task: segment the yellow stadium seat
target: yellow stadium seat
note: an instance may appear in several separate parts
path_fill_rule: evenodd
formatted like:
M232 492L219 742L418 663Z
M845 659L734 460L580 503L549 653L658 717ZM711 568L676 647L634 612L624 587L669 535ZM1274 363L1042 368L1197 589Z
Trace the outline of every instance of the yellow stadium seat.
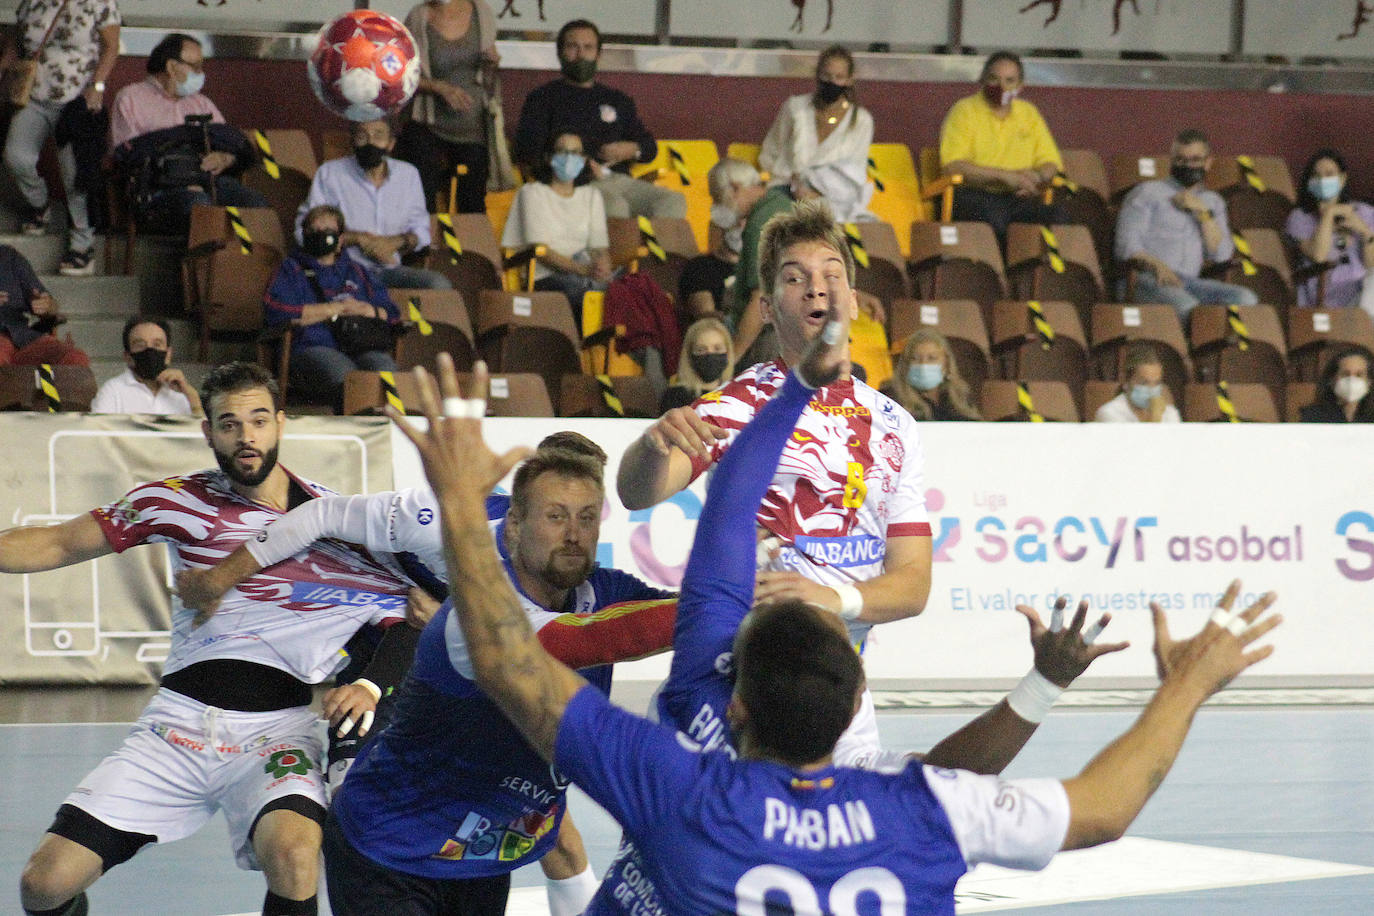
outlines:
M874 183L874 193L868 208L880 219L892 225L897 235L899 246L903 254L910 254L910 227L913 222L927 218L920 194L920 187L911 151L904 143L875 143L870 146L868 165L869 178Z
M727 152L727 157L747 162L757 168L759 167L759 158L760 144L754 143L733 142L728 145Z
M604 291L589 291L584 295L582 309L582 364L584 373L589 375L638 376L643 374L643 369L631 356L617 352L614 339L625 329L621 328L603 328L604 306Z
M658 144L658 155L651 162L635 166L632 170L633 175L682 192L687 200L687 218L693 229L700 250L709 250L710 202L707 173L721 158L713 140L696 139L692 140L661 140Z

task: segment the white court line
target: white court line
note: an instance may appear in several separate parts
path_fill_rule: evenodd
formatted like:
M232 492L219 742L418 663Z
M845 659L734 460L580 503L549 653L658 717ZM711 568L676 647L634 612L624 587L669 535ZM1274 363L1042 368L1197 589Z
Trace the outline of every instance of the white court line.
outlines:
M1042 872L1027 872L980 865L961 880L956 889L956 913L966 914L1240 886L1279 883L1374 873L1374 868L1352 865L1131 837L1093 849L1061 853ZM506 916L550 916L544 887L512 888Z
M1342 687L1313 687L1309 688L1233 688L1218 694L1208 701L1207 706L1363 706L1374 703L1374 688ZM939 690L913 690L907 691L873 690L875 708L885 711L907 709L937 709L993 706L1005 697L1005 692L986 690L953 691ZM1143 705L1155 694L1153 689L1087 689L1068 690L1056 703L1056 707L1114 707Z

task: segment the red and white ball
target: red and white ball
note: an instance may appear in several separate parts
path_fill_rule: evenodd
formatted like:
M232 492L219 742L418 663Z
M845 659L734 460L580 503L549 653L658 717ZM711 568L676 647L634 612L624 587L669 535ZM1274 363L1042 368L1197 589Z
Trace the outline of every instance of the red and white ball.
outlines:
M320 30L317 46L307 64L307 72L312 89L321 102L332 111L354 121L371 121L394 114L409 101L418 87L420 70L414 39L406 27L392 16L372 10L355 10L339 16Z

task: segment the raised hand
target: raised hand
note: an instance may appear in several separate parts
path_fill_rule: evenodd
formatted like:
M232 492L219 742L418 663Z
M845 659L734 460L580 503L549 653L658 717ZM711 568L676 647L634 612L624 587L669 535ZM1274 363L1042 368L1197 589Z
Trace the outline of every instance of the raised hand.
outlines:
M1246 652L1246 647L1282 623L1282 616L1277 614L1258 621L1277 599L1274 592L1268 592L1244 611L1234 614L1231 610L1241 590L1240 580L1234 580L1227 589L1211 618L1199 633L1188 639L1176 640L1170 635L1165 611L1156 603L1151 603L1155 633L1155 655L1158 674L1164 683L1188 683L1202 691L1204 698L1216 693L1243 671L1270 655L1274 648L1270 644Z
M1086 600L1081 601L1068 627L1061 627L1063 612L1067 605L1067 599L1062 596L1056 601L1050 625L1046 626L1032 607L1018 604L1015 609L1028 620L1035 667L1045 678L1061 688L1066 688L1098 657L1123 650L1129 646L1129 642L1095 644L1095 639L1112 619L1110 613L1105 613L1084 632L1088 605Z
M810 342L796 371L799 377L808 387L815 388L823 387L838 378L848 362L847 341L844 324L840 319L839 304L833 295L828 300L828 311L826 323Z

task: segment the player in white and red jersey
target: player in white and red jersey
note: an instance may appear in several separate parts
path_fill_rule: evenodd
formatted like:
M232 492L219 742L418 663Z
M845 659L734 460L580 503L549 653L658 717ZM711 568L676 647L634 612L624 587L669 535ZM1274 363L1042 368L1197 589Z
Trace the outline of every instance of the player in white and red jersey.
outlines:
M893 401L846 373L812 397L787 445L756 519L779 550L760 550L762 565L755 598L760 605L795 599L839 613L848 623L852 639L859 644L873 625L920 614L926 604L931 580L931 531L924 501L923 451L914 420ZM622 456L617 484L620 498L630 510L654 505L683 488L720 458L738 432L781 385L825 323L829 298L838 302L843 335L857 313L852 256L825 205L813 201L769 221L761 244L760 265L764 306L777 331L782 359L750 367L719 391L665 414ZM837 762L863 764L879 750L871 697L865 690L862 707L836 751ZM813 273L826 284L813 296L786 296L789 287L811 283Z
M22 873L21 904L28 913L85 913L85 888L150 842L169 842L195 833L219 809L225 812L238 865L264 870L268 886L263 913L314 914L325 798L319 765L321 750L310 690L344 662L339 650L361 626L403 621L408 583L391 566L337 543L323 543L265 571L227 595L222 610L207 625L192 630L192 612L174 604L171 649L160 687L120 748L99 764L68 797ZM220 468L139 486L118 501L56 526L15 528L0 533L0 572L29 573L66 566L145 543L169 543L176 571L213 565L292 507L331 491L290 474L276 462L285 417L273 377L258 365L235 363L213 370L201 390L208 413L202 428Z

